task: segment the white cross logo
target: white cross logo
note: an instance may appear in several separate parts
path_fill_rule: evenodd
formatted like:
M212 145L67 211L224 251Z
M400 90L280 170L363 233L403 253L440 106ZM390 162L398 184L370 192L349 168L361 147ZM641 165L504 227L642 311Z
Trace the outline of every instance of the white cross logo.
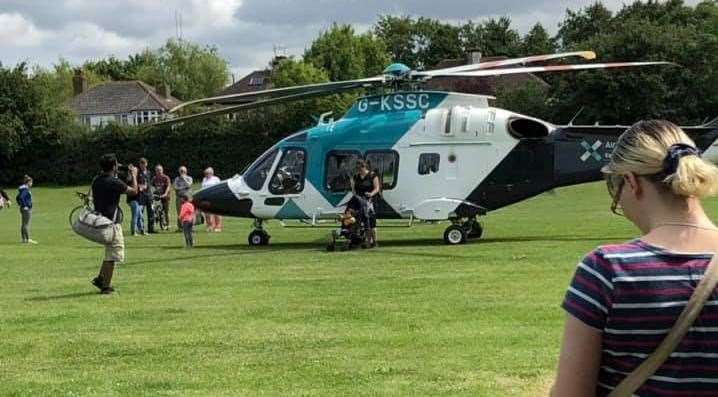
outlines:
M598 152L598 149L604 144L598 139L593 145L589 145L585 140L581 142L581 146L586 150L580 157L581 161L586 162L589 157L593 157L597 161L601 161L601 156Z

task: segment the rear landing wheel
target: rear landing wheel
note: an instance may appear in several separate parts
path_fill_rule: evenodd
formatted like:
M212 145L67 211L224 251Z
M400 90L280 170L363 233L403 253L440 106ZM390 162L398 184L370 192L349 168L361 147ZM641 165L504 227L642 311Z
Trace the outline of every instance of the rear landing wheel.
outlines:
M481 224L477 221L473 221L467 228L466 226L467 233L467 237L470 239L478 239L482 237L483 232L483 228Z
M447 227L444 234L444 239L445 243L453 245L461 244L466 242L467 237L467 233L465 229L460 225L455 225L455 224Z
M270 237L266 231L262 230L254 230L249 234L248 238L248 242L250 246L261 246L268 245Z

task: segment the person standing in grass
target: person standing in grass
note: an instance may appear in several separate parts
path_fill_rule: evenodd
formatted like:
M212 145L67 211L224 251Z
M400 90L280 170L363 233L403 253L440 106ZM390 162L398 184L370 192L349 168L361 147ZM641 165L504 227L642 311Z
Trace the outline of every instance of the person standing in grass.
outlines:
M32 199L32 195L30 190L33 184L33 179L26 174L23 179L23 184L18 189L18 193L16 197L16 202L17 202L21 217L21 235L22 243L29 244L37 244L37 242L31 239L29 233L33 204Z
M222 226L222 221L221 216L209 213L205 213L207 232L221 232ZM204 172L204 177L202 183L202 189L214 186L220 183L220 179L214 175L214 171L212 167L207 167Z
M95 211L114 222L114 236L113 241L105 246L105 254L97 277L91 280L92 284L99 289L101 294L110 294L115 291L111 284L115 264L123 262L125 257L124 246L124 241L121 224L122 220L118 208L121 194L138 195L137 178L137 170L133 165L128 166L130 173L130 186L117 177L118 165L115 154L106 154L101 157L100 162L102 173L93 181L91 189Z
M666 121L652 120L636 123L619 137L609 163L603 170L614 213L624 216L641 231L642 237L620 244L604 245L585 256L579 263L562 305L567 313L556 381L552 393L553 397L605 396L652 354L674 325L713 257L718 239L718 228L705 213L700 198L718 194L718 168L702 158L693 141L676 125ZM697 396L718 395L718 304L718 290L714 292L677 348L634 394L644 397Z
M130 230L132 236L141 235L145 235L149 234L145 231L143 215L144 209L143 185L138 181L138 194L128 194L126 200L131 210L131 217ZM138 174L138 180L139 178L139 172Z
M159 197L162 204L163 209L162 211L167 222L167 226L169 226L169 207L170 203L171 181L169 177L164 172L163 165L157 164L155 168L155 174L152 180L152 185ZM158 213L153 215L157 217Z
M181 223L185 241L185 248L193 248L193 235L192 237L195 213L195 209L193 204L191 202L191 197L189 193L187 193L179 198L181 204L179 213L178 218Z
M178 168L179 175L173 180L173 187L175 191L176 199L176 209L178 217L177 224L178 231L183 230L182 222L180 221L179 216L180 211L183 201L183 197L190 193L193 182L192 177L188 175L187 169L184 165Z
M148 166L148 161L145 157L139 159L138 164L139 166L137 180L140 191L139 196L139 203L144 206L144 210L147 212L146 231L148 233L155 233L154 226L155 219L152 206L153 196L152 176Z

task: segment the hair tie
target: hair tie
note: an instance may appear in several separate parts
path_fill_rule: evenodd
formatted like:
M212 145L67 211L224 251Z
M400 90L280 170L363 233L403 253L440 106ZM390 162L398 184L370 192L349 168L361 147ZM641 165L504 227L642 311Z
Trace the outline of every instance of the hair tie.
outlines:
M679 163L680 158L691 155L699 156L699 158L701 154L698 149L688 144L682 143L672 144L668 149L668 152L664 160L663 165L663 170L666 175L672 175L677 171Z

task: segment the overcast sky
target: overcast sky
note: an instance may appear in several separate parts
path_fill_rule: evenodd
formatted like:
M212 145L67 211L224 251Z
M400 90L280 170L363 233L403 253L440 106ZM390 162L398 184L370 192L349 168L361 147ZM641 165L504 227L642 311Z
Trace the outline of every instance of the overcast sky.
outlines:
M537 1L513 0L396 0L392 1L366 0L0 0L0 62L7 67L22 61L49 67L61 56L75 63L112 55L122 58L148 47L157 47L170 37L176 37L176 15L181 14L183 37L199 43L216 45L238 78L254 69L263 68L271 59L274 45L284 47L289 55L301 55L304 49L318 33L334 22L353 24L360 31L370 28L378 16L386 14L424 16L453 22L480 21L490 17L508 16L519 31L524 34L535 22L541 22L553 34L567 7L576 10L596 0L543 0ZM605 0L604 4L615 11L627 0ZM695 4L698 0L688 0L687 4Z

